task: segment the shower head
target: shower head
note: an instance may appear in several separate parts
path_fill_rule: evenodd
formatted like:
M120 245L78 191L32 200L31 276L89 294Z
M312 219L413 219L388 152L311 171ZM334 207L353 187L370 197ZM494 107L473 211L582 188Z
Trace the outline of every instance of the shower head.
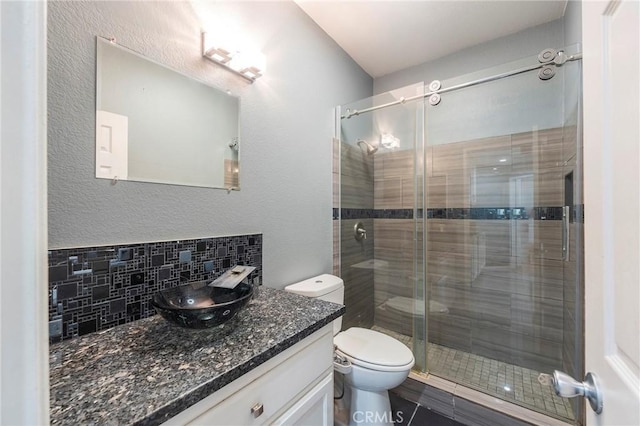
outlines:
M373 146L364 140L360 139L357 140L357 145L361 147L363 143L366 147L366 151L368 155L373 155L376 151L377 153L378 147Z

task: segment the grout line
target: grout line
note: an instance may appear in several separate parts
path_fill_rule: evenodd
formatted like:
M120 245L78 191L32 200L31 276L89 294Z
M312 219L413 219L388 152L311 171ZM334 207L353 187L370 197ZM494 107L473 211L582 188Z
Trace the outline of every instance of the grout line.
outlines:
M407 422L407 426L411 426L411 424L417 412L418 408L421 406L417 403L414 405L416 405L414 410L408 423Z

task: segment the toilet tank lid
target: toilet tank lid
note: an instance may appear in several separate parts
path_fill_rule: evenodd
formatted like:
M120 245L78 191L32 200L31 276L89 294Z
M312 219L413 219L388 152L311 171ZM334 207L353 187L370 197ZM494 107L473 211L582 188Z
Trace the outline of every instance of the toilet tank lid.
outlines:
M285 287L285 291L291 292L309 297L319 297L337 290L341 288L344 284L342 279L336 276L329 274L325 274L307 279L290 285Z

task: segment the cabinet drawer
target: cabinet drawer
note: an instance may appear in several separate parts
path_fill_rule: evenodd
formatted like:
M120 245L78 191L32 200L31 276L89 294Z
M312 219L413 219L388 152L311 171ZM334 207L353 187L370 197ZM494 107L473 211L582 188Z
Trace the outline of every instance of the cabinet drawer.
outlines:
M291 425L318 426L328 426L333 425L333 370L329 370L325 377L312 389L300 399L280 417L272 423L272 426L287 426Z
M305 389L319 380L332 365L332 340L328 338L322 338L312 343L302 350L283 360L273 368L193 420L192 425L209 425L213 424L236 425L257 425L266 423L275 416L294 403ZM253 407L262 413L258 415L251 412Z

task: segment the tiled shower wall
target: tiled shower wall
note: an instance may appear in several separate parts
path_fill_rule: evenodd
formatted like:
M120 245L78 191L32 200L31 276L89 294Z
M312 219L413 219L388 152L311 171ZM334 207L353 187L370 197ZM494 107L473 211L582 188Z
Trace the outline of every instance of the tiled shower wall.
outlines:
M379 211L394 211L399 208L411 215L391 215L387 217L374 219L374 227L376 236L375 245L375 257L381 261L381 267L374 271L375 324L410 336L414 335L412 319L387 309L386 302L396 297L414 298L417 283L414 270L414 258L420 258L423 254L420 246L415 244L415 233L422 233L422 222L413 220L413 210L416 203L414 189L417 184L420 192L422 191L422 178L415 178L415 153L412 149L377 153L375 160L375 180L374 184L375 198L374 207ZM420 250L416 255L416 250Z
M150 316L156 312L148 303L155 292L189 282L213 280L235 265L247 265L256 267L249 277L250 282L257 285L262 284L262 234L247 235L121 245L50 250L48 255L49 261L49 301L50 341L55 342L102 330Z
M563 367L563 351L572 352L571 337L563 335L563 326L573 330L567 323L566 311L574 305L566 302L564 280L572 280L571 271L562 259L562 230L561 213L564 202L564 178L572 169L572 159L576 157L575 138L562 129L551 129L429 147L426 158L427 180L427 284L430 299L447 308L445 313L431 308L428 321L430 342L541 371ZM394 296L412 297L414 282L410 274L413 256L413 221L404 219L375 219L375 259L389 262L386 270L375 270L375 325L411 335L411 318L389 308L385 301ZM412 150L377 154L375 172L375 209L409 208L413 203ZM571 227L580 227L580 220L575 220ZM574 204L581 205L582 200L574 200Z
M366 266L366 262L374 258L374 230L372 214L374 196L373 191L374 166L373 157L368 155L358 147L334 140L333 178L334 186L334 273L342 278L345 284L345 305L348 309L343 317L343 330L355 326L369 328L373 326L374 310L373 296L374 288L373 269ZM354 227L360 221L367 231L367 238L357 242L354 236Z

